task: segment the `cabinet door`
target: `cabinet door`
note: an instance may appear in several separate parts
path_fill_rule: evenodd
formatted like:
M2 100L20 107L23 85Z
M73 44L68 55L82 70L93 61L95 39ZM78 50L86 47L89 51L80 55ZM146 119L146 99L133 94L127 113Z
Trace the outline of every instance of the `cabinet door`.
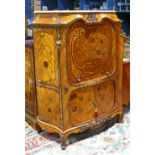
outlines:
M115 105L114 88L114 82L111 80L106 82L95 86L94 96L95 104L96 102L97 112L98 116L100 116L108 114L112 111Z
M70 121L69 121L72 125L73 126L79 125L80 124L91 120L94 119L94 107L93 103L94 97L94 88L92 87L88 87L86 88L81 88L74 91L73 91L69 97L68 110L69 108L69 117Z

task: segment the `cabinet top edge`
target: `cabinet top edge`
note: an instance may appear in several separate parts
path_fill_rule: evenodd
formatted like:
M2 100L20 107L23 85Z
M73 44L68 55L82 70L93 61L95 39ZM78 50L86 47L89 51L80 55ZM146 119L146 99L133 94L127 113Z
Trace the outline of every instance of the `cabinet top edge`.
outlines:
M111 12L99 11L36 11L35 10L34 15L33 25L45 25L49 26L54 25L52 26L63 25L67 25L72 23L77 20L83 20L84 22L89 24L98 23L102 22L104 19L108 19L112 21L113 22L117 22L121 23L121 21L118 17L116 12L115 11Z
M49 13L61 13L59 14L63 13L61 14L66 13L116 13L116 11L114 10L53 10L55 11L51 10L49 11L34 11L34 14L38 14L37 13L41 14L44 13L42 14L46 13L44 14Z

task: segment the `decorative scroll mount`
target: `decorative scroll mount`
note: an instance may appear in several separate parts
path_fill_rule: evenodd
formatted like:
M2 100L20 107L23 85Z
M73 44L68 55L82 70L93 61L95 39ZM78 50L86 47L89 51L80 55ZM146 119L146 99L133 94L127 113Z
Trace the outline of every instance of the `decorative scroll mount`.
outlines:
M91 122L84 124L86 125L81 126L81 129L85 129L94 127L101 124L106 122L109 118L108 116L103 116L105 117L102 117Z
M87 21L92 22L97 22L98 21L98 17L97 19L96 14L89 14L86 19Z

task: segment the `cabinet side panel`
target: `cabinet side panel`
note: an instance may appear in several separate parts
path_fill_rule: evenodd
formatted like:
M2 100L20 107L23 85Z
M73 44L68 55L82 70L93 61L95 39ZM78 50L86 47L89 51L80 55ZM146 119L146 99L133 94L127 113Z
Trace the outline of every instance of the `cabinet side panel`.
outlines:
M122 24L119 23L115 24L116 36L117 40L116 44L117 52L117 60L116 58L117 64L117 69L118 75L115 80L115 93L117 105L117 109L123 110L122 109L122 91L123 75L123 61L124 49L124 45L123 40L121 34L121 25Z
M124 60L123 69L123 105L124 105L128 106L130 101L130 60L129 62L125 62Z
M57 125L55 126L60 127L60 113L59 100L59 96L58 92L48 89L44 88L37 87L37 93L38 109L38 116L41 121L52 124L53 125Z
M61 128L60 117L61 112L60 109L59 93L58 72L58 60L56 42L57 35L56 34L56 29L50 27L46 27L40 26L41 27L36 27L34 28L35 50L35 62L36 82L37 92L38 118L42 121L58 127Z
M34 30L35 48L35 58L36 78L36 82L39 84L49 85L55 87L58 85L57 68L57 59L56 36L56 30L49 28L35 28Z
M35 110L36 98L35 84L34 75L34 69L33 52L33 48L31 47L25 47L25 109L27 113L33 116L35 115L36 109Z

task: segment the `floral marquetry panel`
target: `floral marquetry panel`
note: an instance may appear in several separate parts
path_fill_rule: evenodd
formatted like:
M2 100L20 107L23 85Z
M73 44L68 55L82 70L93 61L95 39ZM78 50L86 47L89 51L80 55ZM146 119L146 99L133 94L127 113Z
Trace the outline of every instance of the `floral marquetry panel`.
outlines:
M86 88L78 89L74 91L70 94L68 104L69 116L70 122L72 126L76 126L87 121L94 119L94 103L93 105L94 97L94 89L93 87L90 87Z
M68 54L68 77L70 82L75 83L81 82L97 78L106 76L112 74L115 70L116 63L115 60L116 53L115 52L115 33L112 22L111 21L105 20L101 22L103 23L97 24L87 25L82 21L78 21L74 23L70 26L67 34L69 34L67 38L68 38L67 42Z
M45 122L48 123L52 124L58 127L60 127L60 110L59 101L59 97L57 92L53 90L47 89L41 87L41 88L37 86L37 91L38 95L37 97L38 105L38 116L40 120Z
M115 106L114 88L114 83L111 79L110 81L108 81L102 84L96 85L95 88L94 96L97 109L98 115L99 116L106 115L104 114L109 114L114 110Z
M57 64L55 59L56 57L56 49L54 41L55 39L55 32L48 28L44 29L43 27L43 30L37 29L34 31L35 35L35 55L36 67L35 65L36 71L36 80L37 84L53 85L57 83L56 73Z

